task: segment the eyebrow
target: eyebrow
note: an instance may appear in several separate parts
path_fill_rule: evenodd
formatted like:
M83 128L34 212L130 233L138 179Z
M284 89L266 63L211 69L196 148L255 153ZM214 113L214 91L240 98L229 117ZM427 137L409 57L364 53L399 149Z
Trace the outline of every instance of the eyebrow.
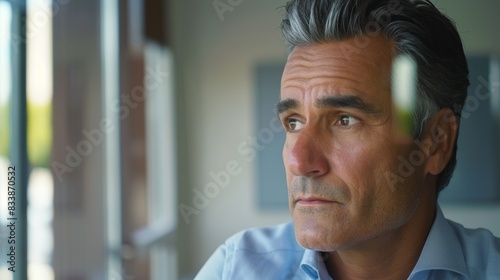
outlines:
M276 109L278 115L280 115L285 112L289 110L295 109L299 107L299 102L293 99L289 98L281 101L275 105L275 109Z
M350 108L359 110L368 114L376 114L379 112L374 105L365 102L357 96L351 95L345 95L347 96L332 97L334 96L325 97L317 100L315 104L317 108ZM300 104L297 100L289 98L281 101L275 106L278 116L287 111L298 108Z

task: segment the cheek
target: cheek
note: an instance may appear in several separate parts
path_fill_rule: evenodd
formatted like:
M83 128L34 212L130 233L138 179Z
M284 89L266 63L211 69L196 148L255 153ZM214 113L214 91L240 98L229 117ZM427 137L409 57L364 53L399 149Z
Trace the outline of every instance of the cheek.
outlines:
M392 155L389 155L390 151L386 151L385 149L381 149L381 145L375 145L367 143L360 143L356 144L351 142L347 147L339 144L330 156L332 163L332 169L335 174L340 177L349 185L363 187L364 190L374 183L373 179L378 176L378 174L391 167L392 167Z
M418 202L418 185L416 184L419 172L415 171L401 183L393 186L388 179L388 173L399 174L398 168L401 163L399 158L405 158L410 153L405 149L394 144L386 144L380 143L377 148L368 149L362 148L352 150L339 155L342 155L346 158L339 167L339 171L343 173L346 184L349 186L352 198L350 207L352 215L356 217L359 223L365 225L366 228L390 228L398 226L405 222L414 210Z
M349 148L342 148L341 146L332 153L332 164L335 175L342 179L351 193L352 211L373 211L374 208L381 207L377 204L389 203L393 196L393 190L387 182L385 175L389 172L393 172L397 170L397 160L398 156L396 147L385 142L367 141L360 143L351 143Z

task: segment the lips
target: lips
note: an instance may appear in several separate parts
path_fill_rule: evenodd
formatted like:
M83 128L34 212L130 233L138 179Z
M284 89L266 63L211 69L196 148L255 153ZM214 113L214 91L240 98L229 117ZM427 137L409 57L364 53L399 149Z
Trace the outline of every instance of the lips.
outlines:
M298 198L296 201L297 204L304 205L315 205L328 204L337 203L336 201L322 198L318 197L301 197L303 198Z

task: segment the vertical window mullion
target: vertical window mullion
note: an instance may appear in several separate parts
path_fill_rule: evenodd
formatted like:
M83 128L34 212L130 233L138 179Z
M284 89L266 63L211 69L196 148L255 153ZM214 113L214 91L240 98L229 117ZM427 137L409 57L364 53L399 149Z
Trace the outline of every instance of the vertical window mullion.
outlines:
M104 140L105 144L104 148L105 178L106 193L104 202L106 206L105 214L107 253L107 279L113 279L122 275L122 262L121 258L122 236L122 218L121 183L120 128L120 120L119 113L114 108L115 102L120 96L120 80L119 43L119 0L101 0L101 12L100 16L101 24L101 34L102 88L104 105L103 110L104 117L112 123L115 129L105 135Z
M10 161L12 166L15 166L15 200L16 204L15 211L15 241L16 263L14 277L15 280L27 279L27 250L27 181L29 176L27 153L27 110L26 85L26 0L20 0L12 2L12 36L11 40L12 76L12 86L10 112Z

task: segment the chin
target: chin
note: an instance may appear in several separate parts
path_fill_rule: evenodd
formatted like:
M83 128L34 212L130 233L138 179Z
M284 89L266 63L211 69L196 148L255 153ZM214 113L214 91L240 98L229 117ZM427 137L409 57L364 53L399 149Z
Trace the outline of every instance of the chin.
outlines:
M352 235L347 234L345 230L340 226L336 226L332 223L328 224L324 224L313 221L307 221L303 222L298 219L294 219L296 239L299 245L307 249L324 252L329 252L344 249L350 246L353 242Z
M309 230L301 230L296 228L295 233L297 241L301 247L312 250L316 251L325 252L330 252L346 250L354 247L358 244L362 243L364 239L362 237L354 238L357 236L354 234L343 234L341 233L337 234L321 232L316 232Z
M307 238L297 236L297 240L300 246L306 249L323 252L330 252L340 250L338 249L342 247L337 244L326 244L323 242L316 240L312 240L306 237Z

